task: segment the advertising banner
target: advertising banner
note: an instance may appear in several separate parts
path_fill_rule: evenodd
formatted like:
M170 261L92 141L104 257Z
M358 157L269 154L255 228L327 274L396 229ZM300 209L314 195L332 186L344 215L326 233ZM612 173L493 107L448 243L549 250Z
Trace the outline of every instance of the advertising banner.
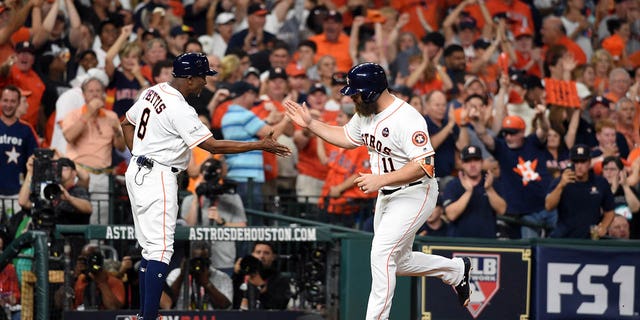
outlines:
M204 241L248 241L253 242L257 241L278 242L306 242L331 241L331 234L329 228L323 227L292 226L288 227L244 227L240 228L234 227L194 227L176 226L175 240ZM99 225L83 226L75 225L58 225L55 231L59 234L84 234L86 238L91 239L120 240L136 240L135 233L134 225L109 225L105 226Z
M640 264L640 249L632 250L590 247L586 249L538 246L536 256L536 319L546 320L559 319L640 319L640 275L638 271Z
M320 318L310 316L303 312L297 311L178 311L162 310L160 319L163 320L291 320L314 319ZM108 311L72 311L64 312L64 320L84 320L88 319L95 320L141 320L135 316L135 311L128 310Z
M522 320L529 319L531 272L531 250L527 248L458 247L454 246L423 246L422 251L426 253L439 255L447 257L470 257L472 265L470 284L472 293L468 307L464 308L460 306L454 288L443 284L440 279L432 277L421 277L419 286L421 291L420 307L422 320L437 319L518 319Z

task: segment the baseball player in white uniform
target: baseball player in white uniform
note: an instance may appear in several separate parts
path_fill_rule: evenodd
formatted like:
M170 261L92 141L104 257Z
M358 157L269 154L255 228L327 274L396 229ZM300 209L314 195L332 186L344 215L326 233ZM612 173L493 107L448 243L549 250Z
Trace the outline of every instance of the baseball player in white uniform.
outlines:
M413 107L389 93L386 75L382 67L373 63L363 63L352 68L347 75L347 85L341 90L341 94L351 96L356 105L356 115L343 127L330 125L312 119L307 108L289 100L285 102L287 115L300 126L308 128L323 139L339 147L350 148L366 145L369 151L372 174L362 174L354 181L365 193L378 192L374 221L374 235L371 252L372 285L366 315L367 320L388 320L397 276L432 276L440 278L446 284L455 286L460 303L464 306L468 305L470 292L468 283L471 266L469 258L448 258L411 251L416 232L425 222L435 207L438 191L437 182L434 178L433 157L435 153L429 139L426 121Z
M287 155L291 152L287 147L277 143L271 136L257 142L242 142L214 139L211 133L199 120L194 109L184 99L190 94L199 94L206 82L205 77L218 73L210 68L206 55L199 53L186 53L177 57L173 63L173 79L169 82L158 84L143 91L134 105L127 112L121 124L127 145L133 155L125 176L134 219L136 237L142 249L142 261L140 267L140 312L138 319L157 319L160 296L167 273L168 264L173 254L174 233L178 211L177 193L178 195L177 174L186 169L191 154L190 149L199 147L213 153L235 153L253 150L263 150L280 155Z

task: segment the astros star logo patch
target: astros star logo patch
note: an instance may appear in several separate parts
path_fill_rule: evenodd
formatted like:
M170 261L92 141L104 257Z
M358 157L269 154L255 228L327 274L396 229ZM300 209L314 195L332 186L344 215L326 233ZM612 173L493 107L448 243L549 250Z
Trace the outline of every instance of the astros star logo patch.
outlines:
M412 137L412 142L417 146L423 146L427 144L428 140L426 133L422 131L418 131L414 133Z
M536 181L540 181L541 179L540 175L536 171L538 161L537 159L525 161L522 157L518 157L518 162L517 166L512 170L522 176L522 180L523 186L527 186L529 182Z
M16 150L15 146L13 146L11 151L6 151L5 153L7 156L7 164L8 164L12 162L18 164L18 158L20 155L20 153L16 151Z

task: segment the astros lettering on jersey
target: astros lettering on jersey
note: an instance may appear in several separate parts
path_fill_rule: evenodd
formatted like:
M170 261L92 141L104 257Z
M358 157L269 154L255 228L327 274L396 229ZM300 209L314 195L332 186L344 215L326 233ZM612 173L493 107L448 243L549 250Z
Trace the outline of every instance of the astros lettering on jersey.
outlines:
M355 145L363 145L367 146L371 160L371 169L373 174L382 174L398 170L405 166L410 161L414 161L432 156L435 152L427 135L427 127L423 117L413 107L406 105L404 101L396 98L393 104L380 113L369 117L363 117L356 113L348 124L344 128L347 138ZM398 123L390 120L391 114L396 119L405 119L404 123Z

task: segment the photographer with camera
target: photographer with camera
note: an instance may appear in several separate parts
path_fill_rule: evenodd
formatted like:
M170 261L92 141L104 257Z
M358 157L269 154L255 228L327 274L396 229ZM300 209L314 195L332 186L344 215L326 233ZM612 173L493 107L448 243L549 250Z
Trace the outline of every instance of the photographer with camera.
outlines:
M235 227L247 227L247 220L242 199L235 191L235 182L226 179L226 164L222 159L210 158L202 163L199 176L200 182L196 188L195 193L184 198L181 208L182 215L188 226L212 226ZM229 241L214 241L211 256L212 266L230 275L233 273L234 261L236 257L236 243Z
M32 181L34 176L34 162L37 156L33 155L27 160L27 173L19 194L19 203L22 208L28 210L32 210L32 215L37 214L45 208L53 210L52 221L43 221L43 223L60 224L89 224L92 207L87 189L77 184L78 173L74 162L67 158L60 158L57 160L51 160L51 165L56 167L58 177L54 178L59 181L58 187L49 184L42 188L34 184L42 183L47 181ZM33 190L37 190L40 194L34 194Z
M27 160L27 173L19 194L19 204L28 214L17 224L21 224L27 219L33 229L52 232L56 224L63 224L88 225L92 212L92 205L89 199L89 194L86 188L80 185L82 179L78 179L78 172L73 161L67 158L61 158L53 161L53 151L45 149L36 149L35 154ZM83 237L72 236L68 237L71 248L70 256L73 262L86 242ZM61 253L61 241L56 241L52 249Z
M551 232L550 237L561 238L569 238L596 239L605 235L614 217L614 198L609 185L606 179L590 171L591 155L590 146L579 144L572 147L570 151L570 165L565 169L560 177L553 180L545 200L545 206L547 210L558 209L558 220L556 228Z
M87 310L91 309L110 310L120 309L123 305L125 300L125 292L123 282L115 276L106 271L103 267L104 261L104 257L99 246L92 244L86 244L77 260L75 270L77 277L74 287L75 297L73 305L74 310Z
M171 288L172 293L171 298L180 309L197 310L213 310L228 309L231 305L231 301L233 294L233 288L231 278L226 274L211 265L211 255L209 243L204 241L200 241L192 243L191 257L187 264L184 260L180 268L172 270L167 277L167 283ZM189 306L185 305L183 288L185 279L187 279L189 291Z
M271 309L282 310L286 309L292 295L290 285L290 280L286 277L282 276L275 266L276 255L272 244L265 242L255 242L251 255L238 259L234 267L234 273L233 277L234 291L233 308L242 310L265 309Z

